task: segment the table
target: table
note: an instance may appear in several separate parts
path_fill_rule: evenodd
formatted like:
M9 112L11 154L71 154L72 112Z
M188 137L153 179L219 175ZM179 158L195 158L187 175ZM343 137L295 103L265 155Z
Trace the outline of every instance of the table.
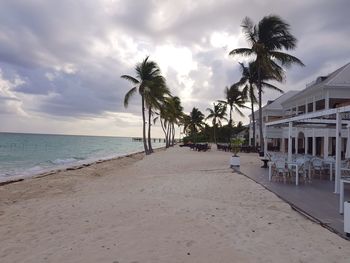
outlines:
M344 185L345 183L349 183L350 185L350 177L343 177L345 178L341 178L340 183L340 187L339 204L339 213L342 214L343 214L344 210Z

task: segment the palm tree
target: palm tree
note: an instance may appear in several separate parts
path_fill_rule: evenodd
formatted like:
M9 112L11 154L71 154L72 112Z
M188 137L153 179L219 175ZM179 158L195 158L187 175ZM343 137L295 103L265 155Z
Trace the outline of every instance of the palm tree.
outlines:
M148 55L142 62L137 64L135 68L136 74L136 78L129 75L122 75L121 78L125 79L131 82L135 86L129 90L126 94L124 98L124 107L127 108L129 103L130 98L138 91L141 96L142 111L143 131L143 142L144 146L145 154L150 154L149 149L147 145L146 138L146 131L145 108L145 98L148 93L148 89L151 89L154 84L155 86L155 80L159 77L160 73L158 65L152 61L148 61Z
M261 73L264 71L273 76L276 80L280 81L283 79L281 75L283 65L284 66L291 66L292 64L305 65L297 58L281 51L282 49L289 50L295 49L297 40L290 32L290 26L278 16L271 15L263 18L258 25L254 25L251 19L247 17L243 20L242 25L243 31L246 36L247 40L252 46L249 48L240 48L232 50L229 54L232 55L239 55L248 56L255 55L256 58L257 68L259 107L259 122L260 144L260 148L263 144L262 119L262 84Z
M239 115L244 116L244 115L240 109L244 108L248 108L244 105L246 101L244 94L239 89L238 85L234 84L229 88L227 87L226 86L224 91L226 100L218 100L218 102L227 106L228 104L229 108L229 119L228 124L231 128L232 126L232 116L233 110L238 111Z
M257 89L258 84L257 71L257 67L255 62L250 62L247 67L243 63L239 63L241 71L242 76L240 80L234 85L244 86L242 93L245 98L249 99L251 106L251 110L253 134L253 146L255 146L255 115L254 106L257 102L257 99L255 93ZM262 87L270 88L277 91L283 94L283 91L275 86L266 82L266 81L274 79L274 76L269 76L262 70L261 78L262 82L261 81Z
M173 147L175 140L175 124L177 124L179 128L180 127L183 116L183 106L181 105L181 101L179 97L175 96L173 97L172 98L173 110L174 110L173 114L172 127L172 131L171 144Z
M180 124L183 118L183 107L181 106L181 102L179 97L175 96L167 96L162 103L160 110L159 116L154 119L154 123L155 122L159 119L161 124L161 126L165 135L166 147L167 148L174 145L175 137L175 124Z
M185 115L183 119L184 125L184 131L185 133L193 136L194 140L195 143L196 141L196 136L199 130L200 130L203 128L204 124L203 119L204 121L204 116L202 112L196 108L194 107L190 113L189 115Z
M207 119L205 120L212 119L212 122L214 134L214 140L215 144L217 143L216 138L216 125L221 126L221 120L223 119L227 121L226 117L224 116L228 115L226 113L226 105L222 103L218 103L218 104L213 103L213 109L209 108L205 109L208 111L209 111L209 115L205 118Z
M153 150L151 140L151 128L152 124L151 119L156 110L160 110L162 106L162 102L165 100L166 96L170 96L170 92L166 84L165 80L160 74L160 69L158 67L154 70L157 71L159 75L155 76L153 80L151 85L147 86L144 91L145 101L146 106L148 109L148 149L150 153L153 153Z

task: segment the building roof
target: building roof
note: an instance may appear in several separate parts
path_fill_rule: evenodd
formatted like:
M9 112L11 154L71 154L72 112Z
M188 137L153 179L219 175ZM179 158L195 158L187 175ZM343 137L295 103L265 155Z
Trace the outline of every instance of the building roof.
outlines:
M288 99L293 100L299 98L305 95L305 93L310 92L314 90L327 87L328 88L330 88L336 86L345 86L349 87L350 85L350 63L347 63L347 64L338 69L331 73L326 76L319 76L316 80L309 84L307 84L306 88L295 94L291 97ZM286 100L282 102L282 104L287 101Z
M281 104L282 103L295 95L301 91L295 90L291 90L283 94L279 97L269 104L265 105L263 108L266 110L283 110L283 108Z
M270 103L267 104L262 107L263 110L283 110L283 108L281 104L282 103L292 97L300 91L296 90L290 90L283 94L279 97L274 100ZM257 116L258 110L254 112L255 114L255 116ZM251 116L250 114L249 117Z

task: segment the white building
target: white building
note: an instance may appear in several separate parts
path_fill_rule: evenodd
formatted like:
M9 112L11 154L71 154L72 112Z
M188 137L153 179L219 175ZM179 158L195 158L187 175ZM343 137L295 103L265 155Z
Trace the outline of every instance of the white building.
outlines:
M339 194L341 171L341 160L345 158L350 160L350 125L350 63L328 75L319 77L313 82L307 85L305 89L300 91L291 91L284 94L274 101L266 105L263 109L263 130L264 142L263 149L265 153L269 151L277 151L288 153L288 161L292 161L292 154L296 153L303 154L309 154L326 158L329 156L335 156L335 192ZM256 125L257 143L259 143L259 127ZM250 125L250 137L252 133L252 125Z
M291 90L287 92L275 100L269 103L263 107L263 126L267 123L283 119L309 114L313 112L319 112L344 106L350 105L350 62L327 76L318 77L315 81L307 85L305 89L300 91ZM293 132L292 153L308 153L325 157L329 155L335 155L335 126L331 128L329 123L313 121L314 124L310 123L306 124L305 122L294 124ZM284 152L288 152L288 145L287 145L289 128L284 125L263 127L264 137L268 137L267 144L269 150L278 150ZM343 140L341 152L343 157L345 153L345 143L347 136L346 127L343 127L341 136ZM256 126L256 144L259 145L259 130L258 111L255 112ZM252 143L253 134L252 121L251 115L250 120L249 141ZM347 119L345 115L342 119Z

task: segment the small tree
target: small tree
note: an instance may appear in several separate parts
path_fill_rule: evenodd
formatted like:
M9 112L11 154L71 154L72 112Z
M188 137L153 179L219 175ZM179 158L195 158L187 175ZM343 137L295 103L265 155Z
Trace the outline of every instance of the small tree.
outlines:
M238 157L238 155L237 155L240 150L241 145L243 144L244 140L243 140L240 138L232 138L231 141L231 147L233 151L234 155L234 157Z

